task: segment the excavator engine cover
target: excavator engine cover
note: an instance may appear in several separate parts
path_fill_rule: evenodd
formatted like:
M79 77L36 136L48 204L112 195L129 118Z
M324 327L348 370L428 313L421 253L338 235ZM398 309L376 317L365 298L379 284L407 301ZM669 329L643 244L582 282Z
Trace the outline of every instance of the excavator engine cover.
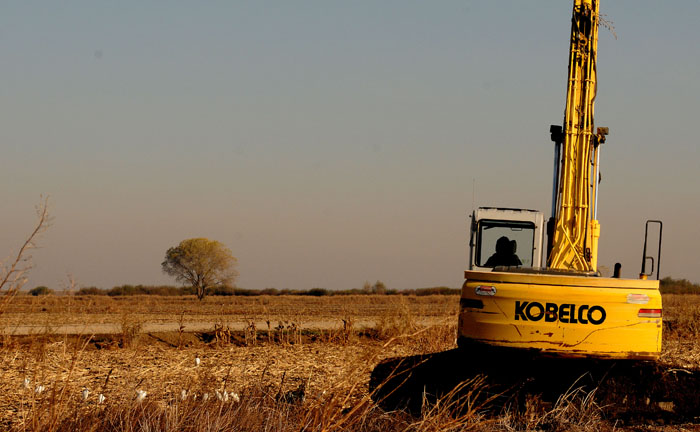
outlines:
M479 342L494 346L530 349L560 356L637 359L658 359L661 348L662 320L662 305L658 281L652 280L623 279L535 273L466 271L461 297L458 329L460 345Z

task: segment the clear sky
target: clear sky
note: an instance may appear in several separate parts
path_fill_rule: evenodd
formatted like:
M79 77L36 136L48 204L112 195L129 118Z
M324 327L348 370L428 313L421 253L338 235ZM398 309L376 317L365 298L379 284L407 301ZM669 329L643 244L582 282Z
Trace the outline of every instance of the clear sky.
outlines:
M173 283L159 268L167 248L188 237L208 237L225 243L239 259L239 287L350 289L380 279L390 288L461 285L467 258L467 216L474 205L534 208L549 216L552 161L549 125L562 123L572 1L288 1L276 1L146 2L136 1L6 2L0 14L0 200L2 204L0 255L11 255L32 227L40 193L51 196L54 224L42 239L28 287L43 285L61 289L70 273L80 286ZM611 128L603 151L599 217L602 226L600 265L623 264L623 276L633 277L639 272L645 219L662 219L665 225L661 275L700 281L700 182L697 132L700 96L700 1L606 0L600 10L613 25L617 40L609 30L600 30L596 124Z

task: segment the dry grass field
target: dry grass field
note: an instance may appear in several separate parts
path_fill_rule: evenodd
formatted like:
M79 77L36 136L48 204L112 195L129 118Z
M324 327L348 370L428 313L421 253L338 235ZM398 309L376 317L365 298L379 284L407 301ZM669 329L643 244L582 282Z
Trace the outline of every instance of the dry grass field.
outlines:
M460 391L426 403L419 414L383 409L370 398L369 377L376 365L385 359L454 349L458 296L359 296L208 297L201 303L193 297L15 296L0 316L1 343L0 428L4 430L117 431L293 431L373 431L396 430L422 431L469 430L700 430L698 425L645 421L643 425L618 424L588 395L572 394L553 405L537 404L537 399L488 414L488 391L478 379L463 385ZM661 362L679 369L700 367L700 296L667 295L665 301L664 349ZM31 335L11 334L31 325Z
M17 296L8 306L6 312L0 316L0 329L22 326L31 326L40 331L66 325L87 325L85 332L90 333L90 326L109 324L120 326L125 320L147 324L172 324L182 322L188 331L201 324L209 328L218 323L234 328L240 328L254 322L266 328L268 320L271 327L294 324L298 327L319 328L319 323L323 323L323 328L335 328L343 320L363 323L372 327L379 321L400 312L419 320L432 323L455 316L458 308L458 296L380 296L362 295L313 297L309 296L268 296L240 297L211 296L197 302L192 296L152 296L144 295L119 297L99 296Z

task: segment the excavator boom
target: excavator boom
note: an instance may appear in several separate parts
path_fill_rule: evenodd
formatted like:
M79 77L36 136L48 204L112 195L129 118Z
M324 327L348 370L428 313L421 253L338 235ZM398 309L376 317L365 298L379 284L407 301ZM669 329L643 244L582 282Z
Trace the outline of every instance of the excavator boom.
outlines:
M594 134L594 105L597 84L596 67L599 15L599 0L575 0L573 7L566 101L563 129L558 130L553 126L552 133L555 144L555 165L557 172L554 180L552 214L553 219L550 246L548 252L548 268L597 272L597 241L599 233L599 225L595 217L596 187L598 168L598 156L599 144L604 138L603 134Z

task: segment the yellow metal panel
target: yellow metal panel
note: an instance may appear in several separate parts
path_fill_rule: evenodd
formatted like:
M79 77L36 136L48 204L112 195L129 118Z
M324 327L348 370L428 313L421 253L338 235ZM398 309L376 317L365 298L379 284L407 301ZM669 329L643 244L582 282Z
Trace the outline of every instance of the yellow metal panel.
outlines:
M463 286L459 320L459 333L461 337L498 346L536 349L564 356L587 356L616 358L657 359L661 348L661 318L638 317L640 309L663 309L657 281L650 281L551 275L467 272L467 280ZM476 287L494 287L489 289Z
M574 286L608 288L634 288L648 290L659 290L659 281L655 280L626 279L593 277L586 277L566 275L536 274L532 274L512 272L499 272L473 271L467 270L464 277L469 281L492 282L496 283L499 282L558 286Z

